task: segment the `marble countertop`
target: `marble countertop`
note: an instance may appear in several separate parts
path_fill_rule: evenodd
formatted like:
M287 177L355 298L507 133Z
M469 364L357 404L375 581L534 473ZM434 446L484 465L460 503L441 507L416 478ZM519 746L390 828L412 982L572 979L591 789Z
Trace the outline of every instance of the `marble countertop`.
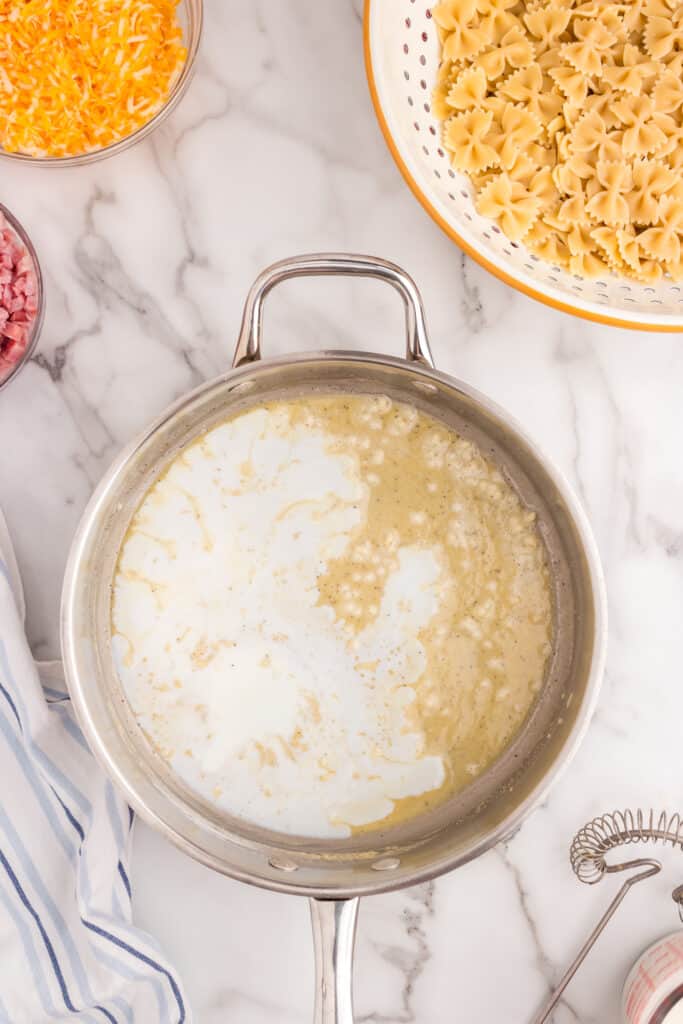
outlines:
M48 314L39 350L32 363L0 397L0 495L18 550L27 590L30 637L38 658L58 655L58 597L69 542L93 487L117 451L176 396L229 366L246 289L261 268L286 254L323 249L367 251L395 260L412 272L422 290L438 366L478 386L512 411L572 480L593 524L606 571L611 616L608 666L599 709L578 757L547 800L511 842L431 886L367 900L360 911L355 994L358 1020L378 1024L526 1023L614 891L613 880L592 889L577 884L568 865L567 848L575 829L597 813L626 804L680 809L683 700L679 648L683 594L683 466L681 455L683 338L622 332L584 323L544 308L500 283L463 256L430 221L406 189L384 146L367 95L362 59L361 0L231 3L207 0L207 29L197 76L172 120L134 151L87 169L44 171L2 164L2 200L21 218L35 241L47 279ZM312 961L306 901L256 891L209 873L138 823L133 869L137 920L158 936L184 975L198 1024L298 1024L312 1019ZM327 281L288 286L272 297L267 311L266 348L274 354L310 347L367 347L398 352L403 338L396 297L376 284ZM645 945L678 925L669 891L683 879L683 859L669 852L663 876L636 889L570 989L557 1023L618 1024L620 991L626 971Z

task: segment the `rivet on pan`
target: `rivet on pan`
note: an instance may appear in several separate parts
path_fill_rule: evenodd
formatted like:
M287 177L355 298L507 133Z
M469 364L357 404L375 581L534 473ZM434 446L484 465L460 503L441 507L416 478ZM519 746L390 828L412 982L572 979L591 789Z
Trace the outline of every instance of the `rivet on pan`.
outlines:
M292 872L298 870L298 865L287 857L275 855L268 860L269 865L275 869L287 872Z
M412 383L415 388L422 391L429 393L436 393L438 390L437 386L430 382L423 381L419 380L413 380Z
M247 391L254 387L254 379L248 379L243 381L240 381L233 385L230 390L234 392L241 391Z
M377 861L372 864L372 869L378 871L385 871L394 870L400 866L400 859L395 857L386 857Z
M521 826L516 826L512 831L505 835L502 841L505 843L507 843L513 840L521 830Z

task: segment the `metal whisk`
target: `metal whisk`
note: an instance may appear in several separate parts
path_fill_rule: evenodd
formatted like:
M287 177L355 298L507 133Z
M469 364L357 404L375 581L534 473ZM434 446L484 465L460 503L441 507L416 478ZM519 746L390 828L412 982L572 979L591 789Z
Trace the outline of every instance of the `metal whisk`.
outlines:
M606 861L606 855L611 851L626 845L642 843L683 848L683 817L679 814L668 815L664 812L657 814L652 810L645 812L640 809L634 811L627 809L598 817L583 827L574 838L570 850L570 861L577 878L586 884L596 884L606 875L630 870L634 872L623 884L559 983L546 1005L534 1020L534 1024L545 1024L556 1007L567 987L631 888L640 881L658 874L663 866L655 858L640 858L613 864ZM673 891L672 897L678 906L679 915L683 922L683 884Z

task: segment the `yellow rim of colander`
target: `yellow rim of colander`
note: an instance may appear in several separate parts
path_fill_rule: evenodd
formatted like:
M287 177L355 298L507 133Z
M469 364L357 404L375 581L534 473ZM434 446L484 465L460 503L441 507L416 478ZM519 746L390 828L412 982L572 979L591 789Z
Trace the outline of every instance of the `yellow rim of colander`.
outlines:
M365 65L369 88L376 116L386 143L397 166L410 189L426 211L445 233L479 264L505 283L528 296L556 309L600 324L637 330L672 333L683 331L683 324L666 324L659 321L635 321L588 311L560 301L534 289L495 265L463 239L435 208L410 172L401 155L388 124L379 96L374 71L370 39L370 23L372 0L365 0L363 28Z

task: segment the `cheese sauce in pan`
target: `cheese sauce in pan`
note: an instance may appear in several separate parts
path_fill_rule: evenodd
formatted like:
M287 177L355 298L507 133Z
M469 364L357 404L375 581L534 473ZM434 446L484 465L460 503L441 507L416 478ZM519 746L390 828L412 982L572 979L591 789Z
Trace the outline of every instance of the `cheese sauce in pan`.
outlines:
M187 784L220 808L262 826L307 837L339 837L413 817L463 788L497 758L521 726L541 686L552 643L553 609L545 551L533 517L495 466L472 444L421 411L383 396L331 396L276 401L243 413L213 429L179 455L143 499L123 543L115 575L111 613L115 666L137 719L153 746Z

